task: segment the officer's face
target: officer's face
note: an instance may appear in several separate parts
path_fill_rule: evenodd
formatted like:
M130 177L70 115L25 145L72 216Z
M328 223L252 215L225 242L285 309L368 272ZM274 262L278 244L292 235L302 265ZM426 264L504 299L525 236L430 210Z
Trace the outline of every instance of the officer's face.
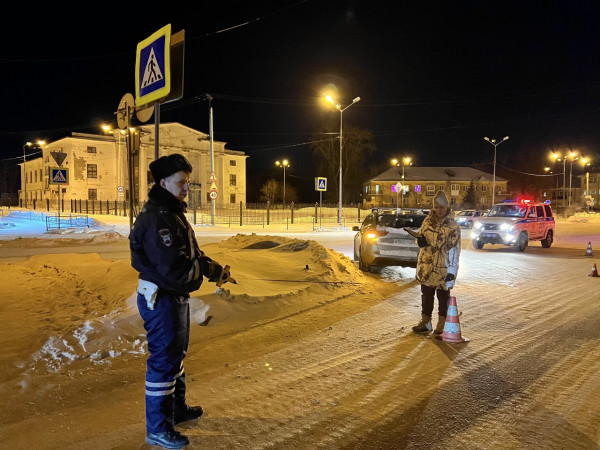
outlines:
M185 200L189 191L189 184L190 174L183 171L179 171L160 181L161 186L171 193L174 196L183 201Z

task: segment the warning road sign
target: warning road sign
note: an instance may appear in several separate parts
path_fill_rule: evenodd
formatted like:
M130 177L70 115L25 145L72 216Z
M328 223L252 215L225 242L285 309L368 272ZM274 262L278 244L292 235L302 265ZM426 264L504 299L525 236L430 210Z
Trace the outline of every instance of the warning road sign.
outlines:
M50 177L49 184L64 185L68 184L68 169L64 168L50 168Z
M135 80L136 82L136 106L138 107L158 100L167 96L171 91L170 56L171 25L169 24L156 32L146 39L140 42L137 47Z

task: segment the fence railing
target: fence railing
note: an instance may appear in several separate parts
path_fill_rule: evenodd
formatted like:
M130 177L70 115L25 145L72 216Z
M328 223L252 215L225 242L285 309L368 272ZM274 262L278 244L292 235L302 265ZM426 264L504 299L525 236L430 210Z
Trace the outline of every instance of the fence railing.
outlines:
M202 225L238 226L245 225L258 225L264 227L273 224L310 224L315 228L326 226L338 226L338 203L333 203L320 205L316 203L305 203L301 204L291 203L284 205L280 204L264 203L241 203L215 206L214 215L210 203L199 205L188 205L187 216L191 223ZM95 215L109 215L128 216L130 210L128 201L106 200L101 201L95 200L72 199L66 201L62 200L60 207L61 221L64 214ZM358 205L345 205L342 210L342 226L349 226L361 223L370 210L361 209ZM29 206L31 211L42 211L50 215L58 214L59 207L58 202L45 199L31 202ZM135 211L140 211L144 204L138 204Z

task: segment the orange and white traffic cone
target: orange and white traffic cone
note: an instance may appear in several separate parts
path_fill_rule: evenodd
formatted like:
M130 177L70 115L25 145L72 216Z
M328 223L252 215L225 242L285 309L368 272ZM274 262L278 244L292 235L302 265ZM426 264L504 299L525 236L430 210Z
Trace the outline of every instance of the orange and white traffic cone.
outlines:
M591 242L589 241L587 246L587 250L586 251L585 256L593 256L592 251Z
M591 277L599 277L598 272L596 265L596 263L594 263L593 266L591 273L588 275Z
M461 331L456 300L456 297L452 296L449 301L446 319L443 332L441 336L438 336L438 339L441 339L446 342L457 343L462 343L470 341L461 335Z

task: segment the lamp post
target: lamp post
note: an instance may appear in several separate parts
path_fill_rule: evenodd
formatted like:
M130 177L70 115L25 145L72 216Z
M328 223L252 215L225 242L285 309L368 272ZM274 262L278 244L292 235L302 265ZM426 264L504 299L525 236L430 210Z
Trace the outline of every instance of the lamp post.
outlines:
M495 184L496 162L496 152L497 146L501 144L503 142L509 139L509 136L505 136L500 142L496 142L496 140L495 139L491 139L487 137L483 138L492 145L494 146L494 153L493 172L493 176L492 197L492 207L495 203Z
M398 166L402 165L402 191L403 189L402 196L402 207L404 207L404 202L405 186L406 188L405 181L405 167L408 166L412 166L412 159L409 157L403 157L402 160L402 164L396 159L392 159L392 165Z
M290 166L289 161L285 159L280 162L281 161L276 161L275 163L278 167L282 167L283 169L283 206L285 209L285 196L286 198L285 191L285 173L286 167Z
M343 143L342 145L343 117L343 112L351 106L361 100L361 98L357 97L353 99L352 103L343 108L340 104L336 104L332 97L328 95L326 98L327 101L335 105L340 112L340 122L339 145L339 198L338 215L338 219L339 225L342 225L342 160L342 151Z
M563 180L562 191L563 209L565 206L565 201L566 179L566 162L568 158L568 155L563 156L559 156L559 155L555 153L552 155L555 160L556 161L563 162Z
M575 153L571 152L569 156L571 157L570 166L570 170L569 191L568 204L569 208L571 206L572 188L572 174L573 162L579 159L579 155L575 157Z
M27 184L26 161L26 147L35 148L39 148L46 143L40 140L34 144L31 142L27 142L23 146L23 186L24 190L23 205L27 209Z

